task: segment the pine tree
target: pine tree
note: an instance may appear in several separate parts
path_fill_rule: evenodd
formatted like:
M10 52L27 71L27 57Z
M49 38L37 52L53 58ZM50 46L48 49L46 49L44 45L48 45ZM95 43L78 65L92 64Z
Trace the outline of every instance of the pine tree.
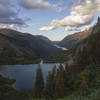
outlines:
M80 94L80 97L83 96L87 95L88 86L89 78L89 74L87 70L83 70L79 76L79 79L77 80L76 87Z
M55 92L56 78L56 66L54 66L52 71L48 73L47 80L46 81L45 94L46 99L55 98Z
M74 89L73 84L74 86L75 80L76 80L78 76L81 71L81 67L80 66L76 60L74 60L73 64L70 65L66 64L65 69L66 83L68 86L69 87L71 88L69 89Z
M65 95L65 91L66 93L65 89L66 85L65 84L65 71L63 66L61 65L60 64L58 71L57 69L57 74L56 87L55 91L56 97L57 98L63 98Z
M43 93L44 85L44 83L42 71L40 65L39 65L37 70L35 84L35 90L34 88L35 92L35 97L37 98L41 98Z
M73 88L72 83L73 83L72 74L71 67L66 64L65 69L65 86L66 92L66 96L70 94L72 93L70 93ZM68 91L68 92L67 93L67 91Z

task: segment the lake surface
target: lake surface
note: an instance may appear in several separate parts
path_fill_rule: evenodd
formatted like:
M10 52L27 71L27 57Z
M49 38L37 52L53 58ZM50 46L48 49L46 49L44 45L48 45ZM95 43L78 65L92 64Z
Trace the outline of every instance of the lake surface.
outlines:
M59 46L60 45L55 44L54 46L61 49L65 51L68 50L67 48Z
M0 66L0 74L4 76L5 77L12 79L16 79L16 81L14 85L12 86L15 88L22 91L26 91L34 87L34 85L36 74L37 69L39 65L37 64L34 64L30 65L14 65ZM49 70L50 72L55 65L56 65L57 69L59 66L59 64L40 64L42 71L44 79L44 81L46 81L46 77L47 77Z

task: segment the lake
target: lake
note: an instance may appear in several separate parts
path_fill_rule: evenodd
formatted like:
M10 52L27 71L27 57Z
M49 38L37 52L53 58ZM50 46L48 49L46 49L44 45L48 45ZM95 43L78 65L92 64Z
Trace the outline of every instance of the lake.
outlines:
M10 79L16 79L16 81L14 85L12 86L18 90L22 91L26 91L34 87L34 85L36 74L37 69L39 65L37 64L33 64L31 65L12 65L0 66L0 74L4 76L5 77L9 78ZM48 74L48 72L52 70L55 65L56 65L57 69L59 66L59 64L57 63L55 64L40 64L42 71L44 79L45 82L46 80L46 78Z

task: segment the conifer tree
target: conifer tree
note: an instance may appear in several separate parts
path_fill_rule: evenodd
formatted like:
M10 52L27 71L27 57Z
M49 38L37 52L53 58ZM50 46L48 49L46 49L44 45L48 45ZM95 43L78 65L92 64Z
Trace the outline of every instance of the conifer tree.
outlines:
M81 71L81 69L77 62L75 60L73 64L69 66L67 63L65 67L65 71L66 83L66 88L72 90L74 89L74 85L75 81L76 80L78 76Z
M35 84L35 90L34 88L35 92L35 97L37 98L41 98L43 93L44 86L44 82L43 77L42 70L40 66L41 65L39 65L37 70Z
M58 71L57 69L57 74L56 87L55 91L56 97L57 98L63 98L65 95L65 91L66 93L65 88L65 72L64 67L60 64Z
M49 72L47 77L45 91L45 97L49 99L51 98L55 98L55 92L56 78L56 66L54 66L51 72Z
M65 66L65 86L66 92L66 96L69 95L71 90L72 90L72 82L71 75L72 74L71 71L70 65L69 67L67 63ZM67 91L68 91L68 92L67 93Z
M88 86L89 78L89 74L87 70L83 70L85 71L82 71L80 75L78 81L77 79L77 83L76 86L79 91L80 95L81 96L79 97L84 96L87 94Z

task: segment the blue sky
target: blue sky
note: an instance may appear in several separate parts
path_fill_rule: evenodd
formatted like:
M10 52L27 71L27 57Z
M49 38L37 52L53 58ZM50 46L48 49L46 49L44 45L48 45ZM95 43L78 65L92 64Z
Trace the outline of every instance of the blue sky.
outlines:
M23 14L23 15L31 18L32 19L28 22L27 23L31 26L25 29L21 29L21 31L28 32L29 32L35 35L42 35L46 36L52 40L60 40L64 38L69 32L64 31L64 29L62 28L54 30L48 31L40 31L39 28L46 25L48 26L51 21L51 20L55 19L59 19L59 20L64 18L65 16L70 14L69 8L70 8L69 6L72 1L70 0L63 0L62 3L62 7L66 7L65 10L61 11L62 12L58 12L51 10L42 10L38 9L40 10L36 10L32 11L34 10L28 11L23 10L19 13L22 14ZM59 3L58 0L45 0L47 1L54 4L55 3Z
M90 25L94 25L92 24L96 22L97 16L99 16L100 8L100 4L99 0L95 0L95 2L92 0L80 0L80 3L79 0L36 0L1 0L0 2L0 6L3 12L0 12L0 27L5 26L9 28L13 28L23 32L27 32L32 34L35 35L42 35L46 36L52 40L56 41L59 40L63 39L64 37L68 35L79 31L83 28ZM93 4L91 3L95 3L98 4L98 7L92 8ZM7 11L2 7L4 6L8 7ZM89 4L89 8L85 9L84 6L85 4L87 8ZM89 9L92 11L89 15L88 12L89 12L88 10ZM6 12L10 12L7 14L9 15L7 18ZM75 19L73 15L77 16L75 17ZM96 9L93 11L91 10ZM75 14L72 13L74 12ZM4 17L5 14L5 19ZM1 20L3 19L4 21ZM52 23L54 24L49 24ZM83 10L84 8L84 12ZM8 21L9 19L9 23ZM79 23L78 21L79 19ZM80 7L82 8L79 8ZM72 20L73 19L75 20ZM17 27L19 28L16 28Z

